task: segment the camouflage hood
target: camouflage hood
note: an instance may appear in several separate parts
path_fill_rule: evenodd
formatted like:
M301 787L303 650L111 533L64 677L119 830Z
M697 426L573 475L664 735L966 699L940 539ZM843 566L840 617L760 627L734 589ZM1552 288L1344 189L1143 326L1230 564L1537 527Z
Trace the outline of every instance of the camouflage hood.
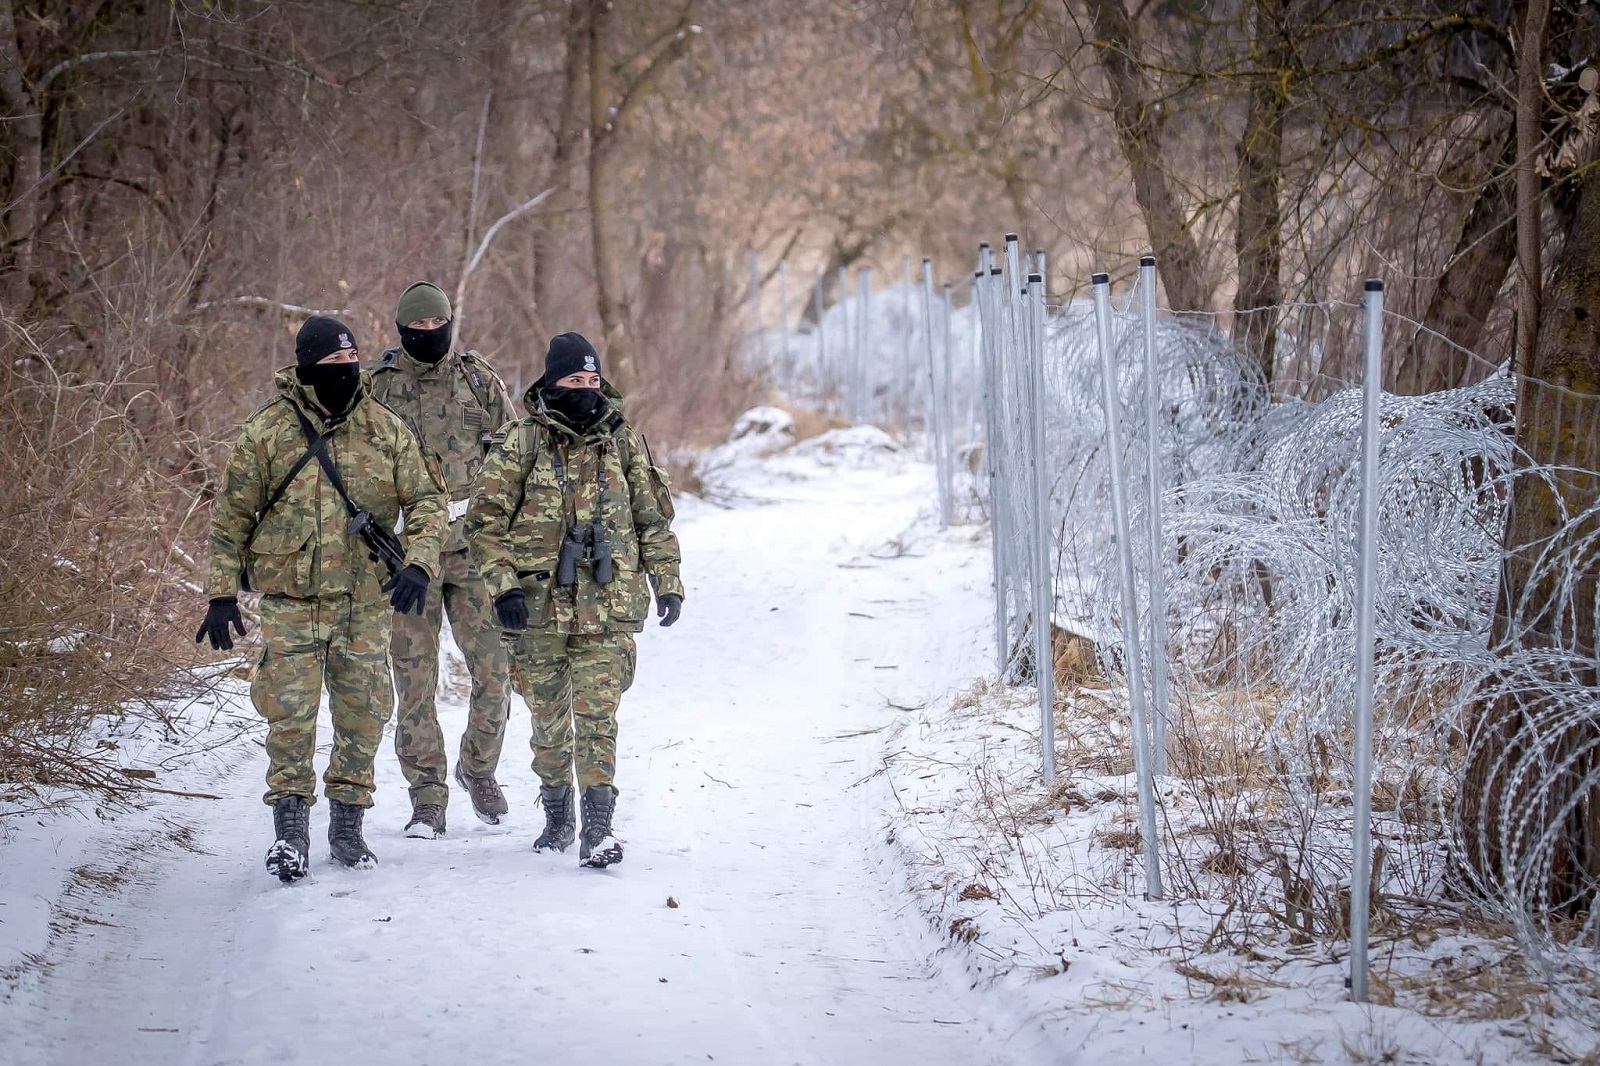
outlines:
M612 435L626 423L623 411L623 395L602 378L601 391L608 401L606 411L586 433L581 433L546 406L540 393L545 384L545 379L541 377L529 386L523 397L524 405L533 420L576 440L591 440Z

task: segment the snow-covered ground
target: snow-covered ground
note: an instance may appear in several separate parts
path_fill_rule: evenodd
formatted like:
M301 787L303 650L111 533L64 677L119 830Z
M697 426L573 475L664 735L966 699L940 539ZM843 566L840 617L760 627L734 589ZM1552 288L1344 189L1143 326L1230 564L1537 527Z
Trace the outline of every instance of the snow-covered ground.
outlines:
M1352 1005L1343 989L1344 945L1335 938L1296 943L1266 915L1212 907L1198 888L1213 857L1192 813L1201 799L1175 777L1163 791L1166 821L1184 842L1191 884L1175 904L1143 900L1121 698L1113 691L1065 688L1057 724L1064 780L1048 793L1038 784L1038 730L1031 689L993 686L988 545L980 528L933 529L933 471L868 426L796 443L784 412L765 408L740 423L739 438L702 464L721 506L685 499L679 518L689 595L680 625L641 636L639 680L623 703L619 819L627 861L603 873L529 850L538 825L525 710L518 700L500 772L514 809L504 826L482 826L456 794L445 840L404 839L405 785L386 746L368 836L382 865L361 874L330 867L320 844L313 878L286 889L261 868L271 822L261 795L261 732L238 680L221 681L210 701L175 709L205 728L179 739L139 734L112 738L129 766L155 768L162 793L137 812L82 808L0 819L0 1064L520 1063L557 1055L617 1063L1388 1063L1580 1062L1593 1044L1583 1013L1552 1013L1509 942L1439 923L1375 924L1375 1006ZM448 734L460 733L466 672L450 644L440 698ZM317 805L314 841L325 831L325 805Z
M886 739L886 759L895 798L884 817L907 883L928 921L972 969L980 986L1048 1029L1058 1063L1176 1063L1227 1066L1243 1062L1449 1064L1591 1062L1596 1048L1592 1003L1552 1004L1510 936L1489 936L1481 924L1452 922L1448 901L1421 915L1379 908L1373 928L1371 1005L1355 1005L1347 992L1348 942L1337 937L1297 938L1268 908L1282 910L1282 901L1263 897L1252 911L1206 898L1205 888L1217 862L1201 808L1227 809L1230 800L1175 777L1163 779L1161 822L1185 847L1164 846L1168 900L1145 900L1134 782L1118 737L1126 706L1110 691L1080 688L1057 707L1060 778L1051 790L1040 785L1037 706L1029 689L982 685L909 716Z
M387 745L378 762L378 804L367 825L381 867L360 873L331 868L321 845L312 879L282 888L261 867L271 821L259 798L264 761L257 734L160 782L224 799L165 798L106 827L60 817L15 821L0 854L0 1058L6 1063L520 1063L561 1056L617 1063L985 1063L1047 1061L1039 1033L994 998L969 992L970 974L912 906L882 835L882 737L906 708L926 707L982 672L989 581L982 548L969 532L926 533L932 471L896 453L876 432L858 429L802 444L774 461L737 463L721 472L729 509L686 501L679 521L689 593L680 625L643 634L637 683L622 705L619 823L628 858L609 872L579 870L574 856L534 855L536 781L528 767L528 719L518 700L501 767L513 814L498 828L477 823L463 795L452 797L449 835L439 842L404 839L405 785ZM460 733L464 673L452 648L441 711L449 734ZM314 809L314 842L325 832L326 804ZM236 689L224 702L249 714Z

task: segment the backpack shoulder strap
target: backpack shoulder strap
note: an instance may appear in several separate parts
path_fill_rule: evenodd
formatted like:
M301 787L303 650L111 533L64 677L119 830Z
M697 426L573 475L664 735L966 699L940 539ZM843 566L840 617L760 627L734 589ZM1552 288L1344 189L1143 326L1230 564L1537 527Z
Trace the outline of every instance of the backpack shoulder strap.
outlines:
M527 417L516 423L516 430L521 436L521 449L520 475L517 502L507 527L515 524L525 503L527 481L537 461L541 427L533 418Z
M492 390L497 387L501 392L507 392L503 381L489 362L476 351L461 352L460 361L470 389L480 406L486 411L492 408Z

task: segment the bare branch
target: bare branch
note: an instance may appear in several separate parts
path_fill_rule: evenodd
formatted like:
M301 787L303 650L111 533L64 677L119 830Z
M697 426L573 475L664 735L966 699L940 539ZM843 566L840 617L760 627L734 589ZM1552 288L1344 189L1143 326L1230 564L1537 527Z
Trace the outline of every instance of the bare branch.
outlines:
M276 310L288 315L322 315L329 316L348 315L352 313L350 309L319 309L283 302L260 296L246 295L239 295L217 300L204 301L195 305L193 310L197 312L232 304L240 304L270 310Z
M141 50L121 50L84 53L59 62L41 77L35 88L35 95L44 93L57 77L79 66L100 60L145 58L160 57L165 53L165 49L143 49Z
M504 226L537 207L555 192L555 187L550 187L499 218L486 231L476 250L464 268L458 282L453 302L456 325L456 336L460 337L460 321L463 316L467 281L480 264L490 244Z

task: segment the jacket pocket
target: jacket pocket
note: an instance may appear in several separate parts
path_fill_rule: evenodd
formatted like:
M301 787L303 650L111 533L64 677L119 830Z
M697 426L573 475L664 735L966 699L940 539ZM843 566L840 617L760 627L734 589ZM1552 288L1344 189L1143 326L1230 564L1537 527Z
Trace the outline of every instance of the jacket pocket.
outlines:
M670 522L675 516L675 507L672 500L669 476L664 469L652 463L648 463L649 478L657 506L658 511Z
M606 606L612 623L641 624L647 619L650 603L649 590L643 574L636 570L617 566L613 581L604 587Z
M553 561L557 558L566 527L562 495L552 473L537 467L529 476L523 486L519 507L512 518L506 537L506 544L518 561L519 570L545 567L545 560Z
M246 569L250 588L259 593L303 597L311 594L313 541L316 530L315 517L308 512L295 513L275 512L267 516L251 542Z
M552 576L549 570L533 570L531 571L518 571L519 584L525 595L528 614L528 625L532 628L544 628L550 626L554 620L552 597Z

